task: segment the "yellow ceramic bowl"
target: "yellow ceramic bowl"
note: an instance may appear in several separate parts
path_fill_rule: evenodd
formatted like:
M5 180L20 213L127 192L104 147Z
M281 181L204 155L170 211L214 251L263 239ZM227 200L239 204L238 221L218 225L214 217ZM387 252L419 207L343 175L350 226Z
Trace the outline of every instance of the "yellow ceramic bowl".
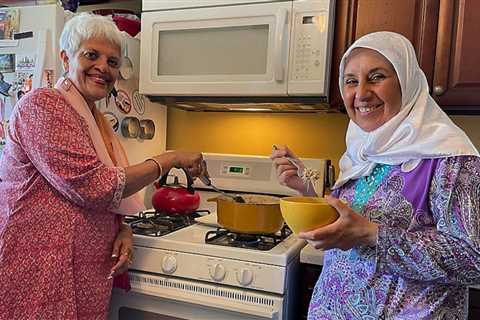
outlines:
M280 199L280 207L283 218L292 231L295 233L302 231L307 231L327 225L333 222L338 218L338 214L336 210L326 202L325 198L313 197L303 197L300 196L296 197L286 197Z

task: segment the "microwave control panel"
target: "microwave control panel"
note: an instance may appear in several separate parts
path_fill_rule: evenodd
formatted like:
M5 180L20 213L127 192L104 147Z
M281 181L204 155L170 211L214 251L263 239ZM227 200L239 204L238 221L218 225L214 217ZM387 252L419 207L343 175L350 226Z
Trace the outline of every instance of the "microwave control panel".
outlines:
M324 13L315 13L307 14L301 13L296 18L294 46L293 69L294 67L292 80L318 80L323 79L325 72L325 66L327 27L327 18Z
M334 10L335 0L319 0L317 1L294 2L292 14L292 37L290 45L290 51L288 89L288 95L315 95L328 96L331 58L331 53L333 44Z

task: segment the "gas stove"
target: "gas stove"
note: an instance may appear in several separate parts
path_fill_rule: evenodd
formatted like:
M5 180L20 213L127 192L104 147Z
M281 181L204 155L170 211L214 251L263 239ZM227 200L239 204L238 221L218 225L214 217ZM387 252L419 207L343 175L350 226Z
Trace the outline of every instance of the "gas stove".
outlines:
M235 234L217 224L216 213L216 202L206 201L219 195L211 190L201 190L200 210L189 216L178 216L170 217L150 211L127 219L133 229L134 259L129 271L134 299L115 294L112 303L113 312L121 312L123 307L145 305L140 308L147 313L154 309L157 315L168 315L167 319L217 319L241 320L265 318L282 320L294 318L293 299L298 281L299 253L306 243L284 228L275 234L265 235ZM292 191L278 184L269 157L204 154L212 180L224 191L239 193L243 192L275 195L292 195ZM320 167L325 163L318 159L310 159L309 167ZM141 318L139 313L128 313L128 318ZM196 180L194 187L198 190L202 185ZM235 168L229 175L229 167Z
M131 268L152 272L165 273L164 266L158 261L163 261L166 255L171 258L165 258L170 261L177 260L177 266L175 273L180 272L180 261L185 257L192 259L202 259L199 257L204 257L211 258L218 262L223 261L225 264L232 260L237 267L239 263L265 265L261 270L266 270L271 266L285 267L294 258L298 256L300 249L306 244L303 240L296 238L292 233L268 250L259 250L252 248L237 246L229 246L206 243L205 238L213 232L217 232L217 227L197 223L178 230L161 237L153 237L141 235L134 235L135 260ZM156 251L152 249L158 249L159 255L153 266L146 263L151 258L139 259L139 254L151 255ZM203 277L204 271L200 280L214 281L208 276ZM234 280L230 285L239 285ZM209 263L203 267L208 269ZM197 274L191 277L196 278ZM280 283L276 282L275 287Z

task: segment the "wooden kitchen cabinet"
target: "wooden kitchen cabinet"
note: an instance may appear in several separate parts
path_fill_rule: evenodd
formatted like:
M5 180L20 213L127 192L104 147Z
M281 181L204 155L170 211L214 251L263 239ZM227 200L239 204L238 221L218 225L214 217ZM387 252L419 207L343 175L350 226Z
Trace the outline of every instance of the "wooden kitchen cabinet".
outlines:
M338 86L338 67L342 56L346 49L357 39L365 34L377 31L391 31L400 33L407 37L414 45L419 63L425 73L434 97L443 108L454 113L480 113L480 63L480 59L476 57L480 47L480 43L477 39L476 35L480 34L480 24L476 23L480 18L480 1L472 0L337 0L336 8L335 36L333 49L332 74L332 84L330 93L332 106L337 107L342 104Z
M480 59L479 55L480 47L479 37L480 33L480 0L440 0L438 29L432 91L435 97L441 106L448 110L456 111L457 108L468 111L480 111Z

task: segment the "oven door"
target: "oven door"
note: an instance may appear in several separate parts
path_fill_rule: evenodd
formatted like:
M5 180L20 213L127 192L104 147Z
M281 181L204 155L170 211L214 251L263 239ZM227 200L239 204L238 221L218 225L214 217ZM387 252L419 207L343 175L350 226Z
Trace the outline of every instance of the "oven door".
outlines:
M282 320L284 301L282 296L248 290L241 290L225 286L221 286L195 281L135 272L130 272L132 290L127 293L117 290L113 291L109 316L109 320L191 320L261 320L270 319Z
M165 96L263 96L276 96L287 95L287 82L289 39L290 36L292 1L218 7L142 12L142 18L140 78L140 90L142 94Z

